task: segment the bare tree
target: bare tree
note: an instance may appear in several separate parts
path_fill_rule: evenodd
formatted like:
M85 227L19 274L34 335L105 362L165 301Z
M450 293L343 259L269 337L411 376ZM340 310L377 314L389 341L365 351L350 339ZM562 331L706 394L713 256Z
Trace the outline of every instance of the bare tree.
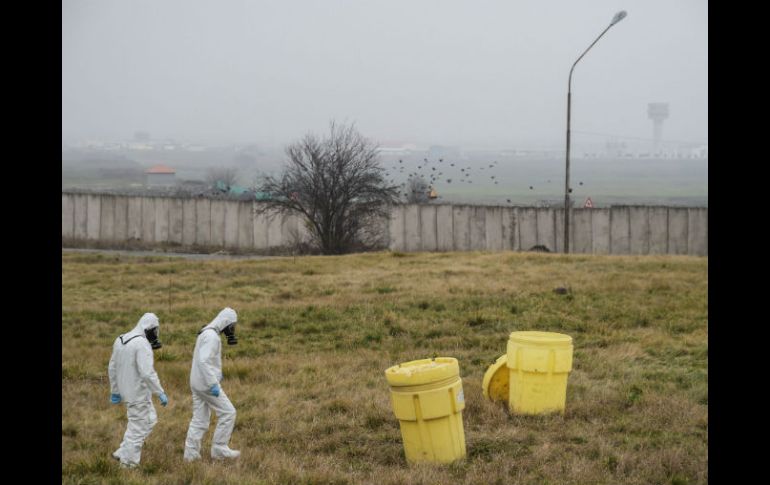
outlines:
M423 177L413 175L408 178L405 196L407 203L416 204L424 204L430 202L429 193L430 195L430 187Z
M262 213L273 211L298 214L304 218L314 244L325 254L339 254L358 249L367 249L369 228L373 221L382 220L389 215L389 206L397 202L397 187L386 184L385 169L380 165L377 155L377 147L357 132L354 126L337 125L331 122L329 136L322 139L310 134L285 149L289 160L279 176L265 176L255 190L271 195L270 199L256 209Z
M237 182L238 176L238 169L234 167L212 167L207 170L206 175L206 181L212 186L216 186L217 182L222 182L228 187L232 186Z

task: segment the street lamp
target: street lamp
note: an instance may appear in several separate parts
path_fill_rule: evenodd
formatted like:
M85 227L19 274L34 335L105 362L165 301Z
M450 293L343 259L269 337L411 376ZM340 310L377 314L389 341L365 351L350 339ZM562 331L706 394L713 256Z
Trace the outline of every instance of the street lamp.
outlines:
M566 141L566 165L564 219L564 252L569 254L569 218L570 196L571 189L569 185L570 165L570 126L571 104L571 82L573 71L576 65L593 46L610 28L621 20L627 15L626 11L617 12L609 25L580 56L573 64L569 74L568 89L567 124Z

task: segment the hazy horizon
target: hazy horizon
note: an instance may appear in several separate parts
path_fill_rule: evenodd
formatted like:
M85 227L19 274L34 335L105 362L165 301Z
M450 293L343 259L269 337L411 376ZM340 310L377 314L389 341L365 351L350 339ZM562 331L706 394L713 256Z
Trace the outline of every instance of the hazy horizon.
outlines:
M618 10L628 10L628 16L610 29L579 63L573 76L572 125L575 143L601 142L608 137L592 133L652 139L652 123L647 117L647 102L669 102L671 116L663 124L663 139L708 144L708 3L700 1L550 2L405 2L323 1L266 2L134 1L130 2L70 0L62 1L62 142L86 139L130 139L136 131L146 131L154 138L213 144L255 143L278 148L309 132L324 133L330 120L355 123L361 133L386 147L409 143L474 147L563 146L566 121L566 93L569 67L607 25Z

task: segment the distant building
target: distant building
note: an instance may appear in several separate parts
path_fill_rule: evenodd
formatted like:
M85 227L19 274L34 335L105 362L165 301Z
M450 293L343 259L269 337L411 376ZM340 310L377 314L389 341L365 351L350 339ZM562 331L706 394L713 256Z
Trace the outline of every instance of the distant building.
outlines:
M176 173L174 169L164 165L156 165L145 171L146 180L145 185L149 187L164 186L171 186L176 184Z

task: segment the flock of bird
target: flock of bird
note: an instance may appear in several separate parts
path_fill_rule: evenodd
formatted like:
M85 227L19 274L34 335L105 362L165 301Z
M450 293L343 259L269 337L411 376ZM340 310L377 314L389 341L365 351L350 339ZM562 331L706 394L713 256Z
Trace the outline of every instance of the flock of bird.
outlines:
M427 158L423 158L422 162L412 162L417 168L409 168L409 162L405 162L401 159L391 167L387 173L390 183L399 187L398 195L409 196L409 191L413 192L417 191L414 187L410 188L409 180L415 179L425 184L430 191L435 190L436 185L445 184L471 184L475 182L479 184L486 180L498 186L499 182L498 176L494 171L498 166L498 162L494 161L490 164L475 168L454 162L446 161L442 158L432 161ZM512 204L511 199L506 199L507 204ZM534 190L534 186L530 185L528 190ZM584 185L581 180L578 185ZM551 183L550 178L546 183ZM437 196L440 200L443 196ZM403 182L397 184L398 180Z

